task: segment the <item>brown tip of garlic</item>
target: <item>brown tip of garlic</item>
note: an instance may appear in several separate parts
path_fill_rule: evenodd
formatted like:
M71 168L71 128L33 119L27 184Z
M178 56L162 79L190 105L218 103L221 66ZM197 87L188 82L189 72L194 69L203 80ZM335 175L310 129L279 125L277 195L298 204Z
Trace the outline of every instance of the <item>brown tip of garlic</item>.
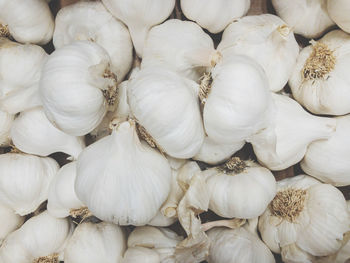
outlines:
M75 209L71 209L70 211L70 215L74 218L78 218L79 216L82 220L80 221L84 221L87 218L91 216L92 216L92 214L88 209L87 207L81 207L83 208Z
M4 25L0 24L0 37L9 37L10 35L10 33L7 25Z
M221 61L222 57L222 56L221 52L220 52L216 50L211 57L211 59L210 63L212 67L215 67L217 63Z
M247 166L246 162L245 162L238 157L232 157L222 165L217 168L225 173L230 174L238 174L244 171L247 167Z
M277 30L283 37L287 37L292 31L292 29L286 25L284 24L285 25L278 26Z
M59 263L59 254L57 253L53 253L55 254L52 254L48 256L44 257L40 257L34 260L33 263Z
M201 77L200 81L199 94L198 94L201 104L203 105L205 104L211 89L212 81L213 81L211 73L209 72L210 73L206 73Z

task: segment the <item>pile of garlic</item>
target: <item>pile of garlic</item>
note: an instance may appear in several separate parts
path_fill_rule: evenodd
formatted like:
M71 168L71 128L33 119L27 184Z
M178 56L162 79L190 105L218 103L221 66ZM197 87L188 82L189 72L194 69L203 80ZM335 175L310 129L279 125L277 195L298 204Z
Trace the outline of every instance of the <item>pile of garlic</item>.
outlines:
M344 263L350 260L350 204L338 187L350 186L350 98L347 62L350 58L350 20L348 14L350 4L345 0L271 0L277 14L246 15L254 0L81 0L60 9L56 15L49 7L56 4L43 0L0 0L0 220L0 263L200 263L274 263L278 258L287 263ZM299 174L279 181L275 172L293 169ZM309 39L308 43L297 41L294 33Z

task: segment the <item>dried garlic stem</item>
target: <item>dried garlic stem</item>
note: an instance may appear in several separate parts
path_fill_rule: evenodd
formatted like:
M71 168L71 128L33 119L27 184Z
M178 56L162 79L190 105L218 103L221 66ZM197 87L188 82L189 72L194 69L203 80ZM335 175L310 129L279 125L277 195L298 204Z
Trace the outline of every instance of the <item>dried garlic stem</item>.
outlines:
M59 254L57 253L53 253L55 254L52 254L48 256L44 257L40 257L40 258L34 260L33 263L59 263Z
M115 103L118 97L118 90L117 77L114 73L109 70L111 69L106 69L103 75L104 78L107 78L111 80L112 82L112 84L108 86L108 89L104 90L103 89L103 94L109 106L115 106Z
M233 174L238 174L242 172L247 168L247 164L242 160L238 157L232 157L222 165L218 167L219 170L224 172L225 173L235 175Z
M88 209L87 207L81 207L83 208L75 209L71 209L70 211L70 215L74 218L80 217L82 220L80 221L82 221L88 217L92 216L92 214Z
M10 33L7 25L4 25L0 24L0 37L9 37L10 35Z
M246 219L242 219L234 218L235 219L225 220L221 220L209 222L202 224L202 229L203 231L207 231L215 227L225 227L233 229L239 228L240 227L246 223Z
M213 81L211 73L205 73L200 80L201 80L199 92L199 96L198 94L201 104L203 105L205 104L211 89L212 81Z

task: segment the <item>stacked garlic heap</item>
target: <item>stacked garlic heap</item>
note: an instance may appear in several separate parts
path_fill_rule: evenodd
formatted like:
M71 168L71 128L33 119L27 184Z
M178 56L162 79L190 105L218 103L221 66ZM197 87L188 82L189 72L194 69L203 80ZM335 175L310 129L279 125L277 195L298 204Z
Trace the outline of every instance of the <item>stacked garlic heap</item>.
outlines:
M58 5L57 0L0 0L0 263L200 263L274 263L278 254L286 263L344 263L350 260L350 205L338 187L350 186L350 95L349 87L350 34L349 3L345 0L271 0L277 14L245 15L256 0L77 0L54 13L49 8ZM279 180L285 169L298 171L299 175ZM296 34L309 39L300 41Z

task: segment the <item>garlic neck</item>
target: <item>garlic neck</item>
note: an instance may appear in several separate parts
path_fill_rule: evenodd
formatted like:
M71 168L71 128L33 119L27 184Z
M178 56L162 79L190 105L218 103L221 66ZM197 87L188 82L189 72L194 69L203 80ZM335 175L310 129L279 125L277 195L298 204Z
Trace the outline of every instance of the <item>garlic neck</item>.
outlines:
M225 174L234 175L241 173L247 168L247 164L242 160L238 157L232 157L222 165L217 168L225 173Z
M10 35L10 33L7 25L4 25L0 23L0 37L9 37Z
M48 256L44 257L40 257L34 260L33 263L59 263L59 254L57 253L53 253L55 254L52 254Z
M274 31L270 32L272 33L268 36L268 41L275 42L273 43L283 42L287 39L288 35L292 32L292 29L286 25L284 25L286 24L278 26Z

